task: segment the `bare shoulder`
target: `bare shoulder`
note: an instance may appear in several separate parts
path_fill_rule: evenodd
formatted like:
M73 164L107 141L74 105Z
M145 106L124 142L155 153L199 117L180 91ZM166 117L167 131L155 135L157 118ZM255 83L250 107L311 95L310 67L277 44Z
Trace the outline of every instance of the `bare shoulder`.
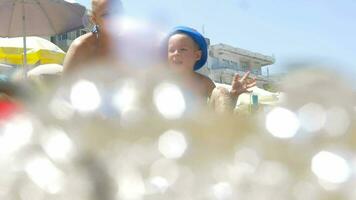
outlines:
M215 88L215 85L213 81L208 77L199 73L196 73L197 78L198 76L199 81L203 81L201 82L208 86L214 86Z
M91 57L92 54L95 47L95 45L96 39L94 34L90 32L90 33L85 34L75 39L70 46L67 53L63 64L64 67L64 71L70 71L74 68L75 68L81 63Z
M199 73L195 73L197 78L201 85L205 95L209 98L214 88L216 87L214 83L210 78Z

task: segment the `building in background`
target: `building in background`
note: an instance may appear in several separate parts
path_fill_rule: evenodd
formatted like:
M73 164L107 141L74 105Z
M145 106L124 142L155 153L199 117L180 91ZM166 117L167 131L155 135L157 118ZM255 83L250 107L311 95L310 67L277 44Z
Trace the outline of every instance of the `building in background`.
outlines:
M91 21L90 19L90 15L91 11L89 10L88 9L86 13L83 17L83 27L75 30L57 35L49 37L48 40L55 44L59 47L64 51L67 52L69 48L69 47L74 40L82 35L83 35L91 31L94 25Z
M59 35L53 36L51 36L49 40L53 43L57 45L59 47L64 51L66 52L73 41L80 36L85 34L91 30L88 28L82 28L73 31L64 33Z
M268 79L268 73L266 77L262 73L262 67L271 65L275 63L275 58L271 56L267 56L262 54L249 51L244 49L233 47L229 45L225 44L218 44L214 45L209 45L209 53L208 60L206 66L200 72L208 76L215 82L229 84L231 84L232 78L236 73L243 74L247 71L251 71L250 77L256 78L258 86L264 88L265 84L270 84L272 80Z

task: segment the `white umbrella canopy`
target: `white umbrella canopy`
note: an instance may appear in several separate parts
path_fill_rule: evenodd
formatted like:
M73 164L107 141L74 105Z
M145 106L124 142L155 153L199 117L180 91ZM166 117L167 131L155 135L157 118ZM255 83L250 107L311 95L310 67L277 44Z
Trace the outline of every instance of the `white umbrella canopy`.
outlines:
M14 37L23 36L24 56L24 67L26 64L26 36L46 36L55 35L70 31L79 28L83 26L83 18L86 10L84 6L64 0L0 0L0 37Z
M83 18L86 9L82 5L63 0L0 0L0 37L38 36L45 36L54 35L70 31L83 26Z
M0 69L6 69L5 70L13 68L13 66L11 65L6 64L2 63L0 63ZM1 70L0 71L1 73Z
M15 70L16 68L14 66L1 63L0 64L0 85L9 80L11 75Z
M63 66L58 64L43 64L45 65L40 65L30 70L27 74L28 77L34 77L44 75L56 75L60 76L61 75L63 70Z
M11 65L0 63L0 78L2 74L6 74L8 72L13 70L15 68Z

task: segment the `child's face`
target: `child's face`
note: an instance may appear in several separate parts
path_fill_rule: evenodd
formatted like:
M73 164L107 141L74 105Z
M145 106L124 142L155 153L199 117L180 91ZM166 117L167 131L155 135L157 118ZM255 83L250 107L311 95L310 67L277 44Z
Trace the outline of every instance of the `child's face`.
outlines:
M198 48L197 44L188 36L184 34L175 34L169 38L168 45L168 60L169 66L174 68L180 71L193 71L195 63L201 58L201 52Z

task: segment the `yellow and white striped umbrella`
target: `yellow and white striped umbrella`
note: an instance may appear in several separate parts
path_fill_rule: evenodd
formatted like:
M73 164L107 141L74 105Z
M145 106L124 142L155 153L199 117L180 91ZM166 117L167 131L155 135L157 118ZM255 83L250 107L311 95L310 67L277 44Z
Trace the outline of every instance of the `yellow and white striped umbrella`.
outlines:
M38 37L27 37L27 64L32 65L48 64L51 63L62 64L66 53L57 46L51 42L45 39ZM18 37L16 38L0 38L0 63L3 63L15 65L23 65L23 57L24 53L23 44L23 37Z

